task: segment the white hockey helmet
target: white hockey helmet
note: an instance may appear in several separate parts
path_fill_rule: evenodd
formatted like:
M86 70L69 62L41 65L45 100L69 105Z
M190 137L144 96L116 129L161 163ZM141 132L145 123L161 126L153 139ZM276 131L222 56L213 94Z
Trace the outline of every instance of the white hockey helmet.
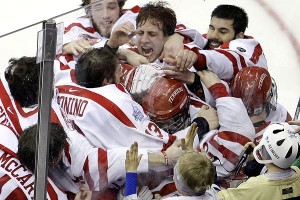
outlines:
M299 157L300 153L300 145L299 147L300 138L299 134L295 133L294 129L287 123L275 123L269 125L265 131L261 140L258 145L254 149L253 154L257 162L263 164L272 163L278 167L284 169L289 168L295 160Z

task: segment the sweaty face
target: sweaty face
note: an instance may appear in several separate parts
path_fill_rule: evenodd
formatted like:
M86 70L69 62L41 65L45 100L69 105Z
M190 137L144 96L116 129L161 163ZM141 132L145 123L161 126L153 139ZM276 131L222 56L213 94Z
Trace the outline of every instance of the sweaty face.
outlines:
M137 45L139 53L140 54L146 57L150 63L155 61L160 55L162 51L167 38L163 33L162 28L162 24L158 22L148 21L145 23L141 25L140 23L137 27L137 33L136 38L137 36Z
M113 26L118 19L119 19L120 13L120 9L117 0L91 0L92 5L91 8L92 19L93 25L96 30L100 35L105 37L109 37Z
M212 16L207 34L208 44L210 49L213 49L218 47L224 43L232 40L235 39L235 32L233 28L233 19L231 20L213 17Z

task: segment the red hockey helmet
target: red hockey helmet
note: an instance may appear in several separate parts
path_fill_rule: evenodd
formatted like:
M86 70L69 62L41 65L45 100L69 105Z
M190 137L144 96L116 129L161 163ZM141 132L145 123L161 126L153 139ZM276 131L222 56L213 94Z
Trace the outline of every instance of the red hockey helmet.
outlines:
M165 77L160 77L152 84L148 91L142 99L142 106L148 113L151 119L159 125L163 129L171 134L185 127L189 122L189 95L187 90L183 84L177 80Z
M249 115L253 115L261 113L265 109L267 109L266 112L269 113L270 109L275 110L277 101L277 90L276 85L274 81L271 77L268 71L265 68L254 66L244 68L237 73L231 85L231 93L233 97L241 98L246 108Z

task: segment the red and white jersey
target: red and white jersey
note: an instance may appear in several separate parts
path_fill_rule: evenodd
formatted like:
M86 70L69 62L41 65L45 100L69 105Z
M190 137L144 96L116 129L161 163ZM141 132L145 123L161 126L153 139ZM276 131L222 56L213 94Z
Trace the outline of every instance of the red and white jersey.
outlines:
M12 129L4 125L0 125L1 138L0 143L0 186L1 190L0 195L0 199L8 199L6 200L14 199L23 200L30 199L28 200L34 199L34 175L24 166L19 161L16 156L18 145L18 139ZM62 190L58 188L52 180L48 177L47 192L47 199L52 200L68 200L67 195Z
M56 168L50 173L54 178L66 191L70 191L74 193L79 192L80 184L84 183L86 187L93 191L100 191L114 184L121 186L123 184L125 179L125 168L126 150L129 149L124 147L114 148L106 151L106 150L92 146L87 139L73 128L74 124L72 121L68 121L67 116L63 117L65 114L54 101L52 105L53 110L52 115L52 121L61 124L66 132L68 137L66 146L64 150L62 161L59 165L60 167ZM139 172L148 172L148 166L147 151L138 149L144 155L138 169Z
M148 149L149 151L156 150L161 150L168 147L177 138L170 135L161 129L154 123L150 121L148 116L137 102L135 102L122 84L113 84L96 88L85 88L78 85L75 82L74 70L65 70L60 73L57 76L55 87L58 93L56 97L59 105L67 114L70 119L74 121L77 126L79 131L86 136L93 145L99 147L106 149L110 149L118 147L129 147L135 141L137 141L140 147Z
M254 140L255 131L251 121L249 117L242 101L238 98L231 97L223 84L218 83L208 88L216 100L216 105L218 117L220 126L218 130L213 130L204 135L203 139L200 143L200 148L203 148L206 152L208 156L212 158L213 163L216 167L218 177L225 177L229 176L234 169L242 153L243 148L246 143Z
M211 50L200 50L196 46L186 45L186 48L192 49L194 52L198 54L198 61L194 65L195 70L209 69L216 73L220 79L225 80L231 80L238 71L245 67L250 66L259 66L267 69L267 61L262 48L259 42L255 39L248 36L243 39L235 39L229 42L225 43L218 48Z
M78 39L83 38L87 40L98 39L96 40L106 39L107 41L107 38L102 37L93 27L92 21L90 17L86 16L84 16L77 18L75 21L69 22L66 23L63 37L63 44L65 44Z
M9 89L8 84L5 78L4 73L2 73L0 83L0 95L1 93L0 100L0 124L3 124L11 128L14 132L17 135L23 131L26 128L32 125L37 123L38 110L37 107L31 108L22 108L20 104L14 100L11 94Z

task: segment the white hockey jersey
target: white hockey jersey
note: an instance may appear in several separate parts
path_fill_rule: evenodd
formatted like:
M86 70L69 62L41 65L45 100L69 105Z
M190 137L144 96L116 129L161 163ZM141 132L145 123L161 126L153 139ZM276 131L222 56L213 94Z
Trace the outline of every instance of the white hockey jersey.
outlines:
M57 92L57 101L60 106L67 114L70 119L74 121L79 131L95 146L107 149L111 149L117 147L129 147L133 142L137 141L140 147L153 151L165 149L172 144L176 137L168 134L157 126L156 124L150 121L148 116L137 102L133 101L131 96L130 96L122 84L113 84L96 88L84 88L73 82L76 81L74 74L74 70L64 70L57 74L55 86Z

